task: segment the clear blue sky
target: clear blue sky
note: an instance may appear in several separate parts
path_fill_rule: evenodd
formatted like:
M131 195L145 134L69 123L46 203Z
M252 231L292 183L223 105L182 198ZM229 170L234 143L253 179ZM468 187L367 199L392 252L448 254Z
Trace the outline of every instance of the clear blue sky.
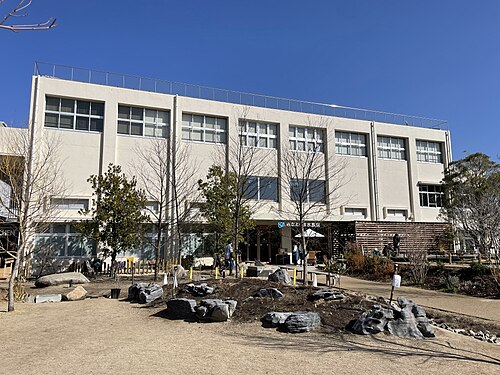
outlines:
M163 79L276 96L446 119L451 130L454 159L479 150L496 158L500 153L500 1L422 0L418 1L386 0L326 0L322 1L276 0L218 0L79 1L34 0L29 17L21 21L42 20L54 15L59 25L50 31L28 31L16 33L0 29L1 56L0 63L0 119L18 126L25 123L28 116L30 83L34 60L152 77ZM7 0L0 7L3 15L15 1Z

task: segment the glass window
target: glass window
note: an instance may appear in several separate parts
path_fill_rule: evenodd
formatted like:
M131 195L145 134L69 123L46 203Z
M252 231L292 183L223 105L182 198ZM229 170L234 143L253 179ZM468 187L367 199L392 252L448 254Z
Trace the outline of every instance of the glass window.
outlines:
M380 158L400 160L406 160L405 140L401 138L390 137L384 136L377 136L378 156Z
M294 126L289 126L289 139L290 149L294 151L301 151L318 152L322 153L324 150L324 130L319 128L306 128Z
M428 141L420 140L416 140L417 156L417 161L421 162L438 163L442 163L441 143L437 142Z
M119 119L118 124L117 133L139 136L145 135L146 136L167 138L168 136L169 112L159 110L118 105L118 115Z
M362 216L366 217L366 209L364 208L350 207L346 207L344 210L344 215L355 216Z
M195 114L183 114L182 135L182 140L212 143L226 143L227 119L211 116Z
M336 154L342 155L357 156L367 156L366 139L366 134L346 132L337 131L335 132L336 144Z
M325 181L321 180L308 180L292 179L290 183L290 190L291 194L290 198L294 201L313 202L320 202L325 203L326 193L326 185Z
M277 142L277 125L268 123L252 121L240 120L239 125L240 135L240 139L243 145L248 147L271 148L276 148Z
M441 185L423 185L419 184L419 189L420 207L432 207L437 208L442 207L443 203L443 199L444 193L443 189Z
M73 99L46 96L45 126L48 127L89 131L95 131L102 132L103 128L104 112L104 104L102 103Z

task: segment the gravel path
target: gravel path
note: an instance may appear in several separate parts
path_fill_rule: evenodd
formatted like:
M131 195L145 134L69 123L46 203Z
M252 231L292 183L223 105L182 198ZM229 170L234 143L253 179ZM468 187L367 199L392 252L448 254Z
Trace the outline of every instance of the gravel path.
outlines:
M491 374L500 372L500 346L480 342L471 338L439 330L437 339L423 340L405 340L383 335L368 337L349 334L338 336L313 333L293 335L262 328L259 323L249 324L224 323L220 324L201 324L167 320L161 316L161 309L147 309L125 302L100 298L81 301L50 304L17 304L15 313L6 313L6 303L0 303L0 374L221 374L234 373L243 374L387 374Z

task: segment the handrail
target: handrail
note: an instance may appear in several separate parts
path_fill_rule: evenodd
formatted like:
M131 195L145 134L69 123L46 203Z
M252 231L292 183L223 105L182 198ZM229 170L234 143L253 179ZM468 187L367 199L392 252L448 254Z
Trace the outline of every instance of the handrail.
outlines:
M69 66L42 62L35 62L34 75L95 84L167 94L239 104L275 109L362 120L439 129L447 129L447 121L438 119L387 112L337 105L298 100L250 93L163 80L146 77Z

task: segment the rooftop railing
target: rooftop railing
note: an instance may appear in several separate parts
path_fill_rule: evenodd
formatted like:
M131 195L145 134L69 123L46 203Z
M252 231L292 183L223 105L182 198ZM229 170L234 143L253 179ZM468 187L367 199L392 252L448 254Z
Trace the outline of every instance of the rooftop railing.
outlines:
M132 75L122 74L41 62L35 62L34 75L43 76L79 82L89 83L123 88L204 99L230 103L306 113L328 116L405 125L439 129L447 129L447 121L444 120L371 110L328 104L297 100L208 87Z

